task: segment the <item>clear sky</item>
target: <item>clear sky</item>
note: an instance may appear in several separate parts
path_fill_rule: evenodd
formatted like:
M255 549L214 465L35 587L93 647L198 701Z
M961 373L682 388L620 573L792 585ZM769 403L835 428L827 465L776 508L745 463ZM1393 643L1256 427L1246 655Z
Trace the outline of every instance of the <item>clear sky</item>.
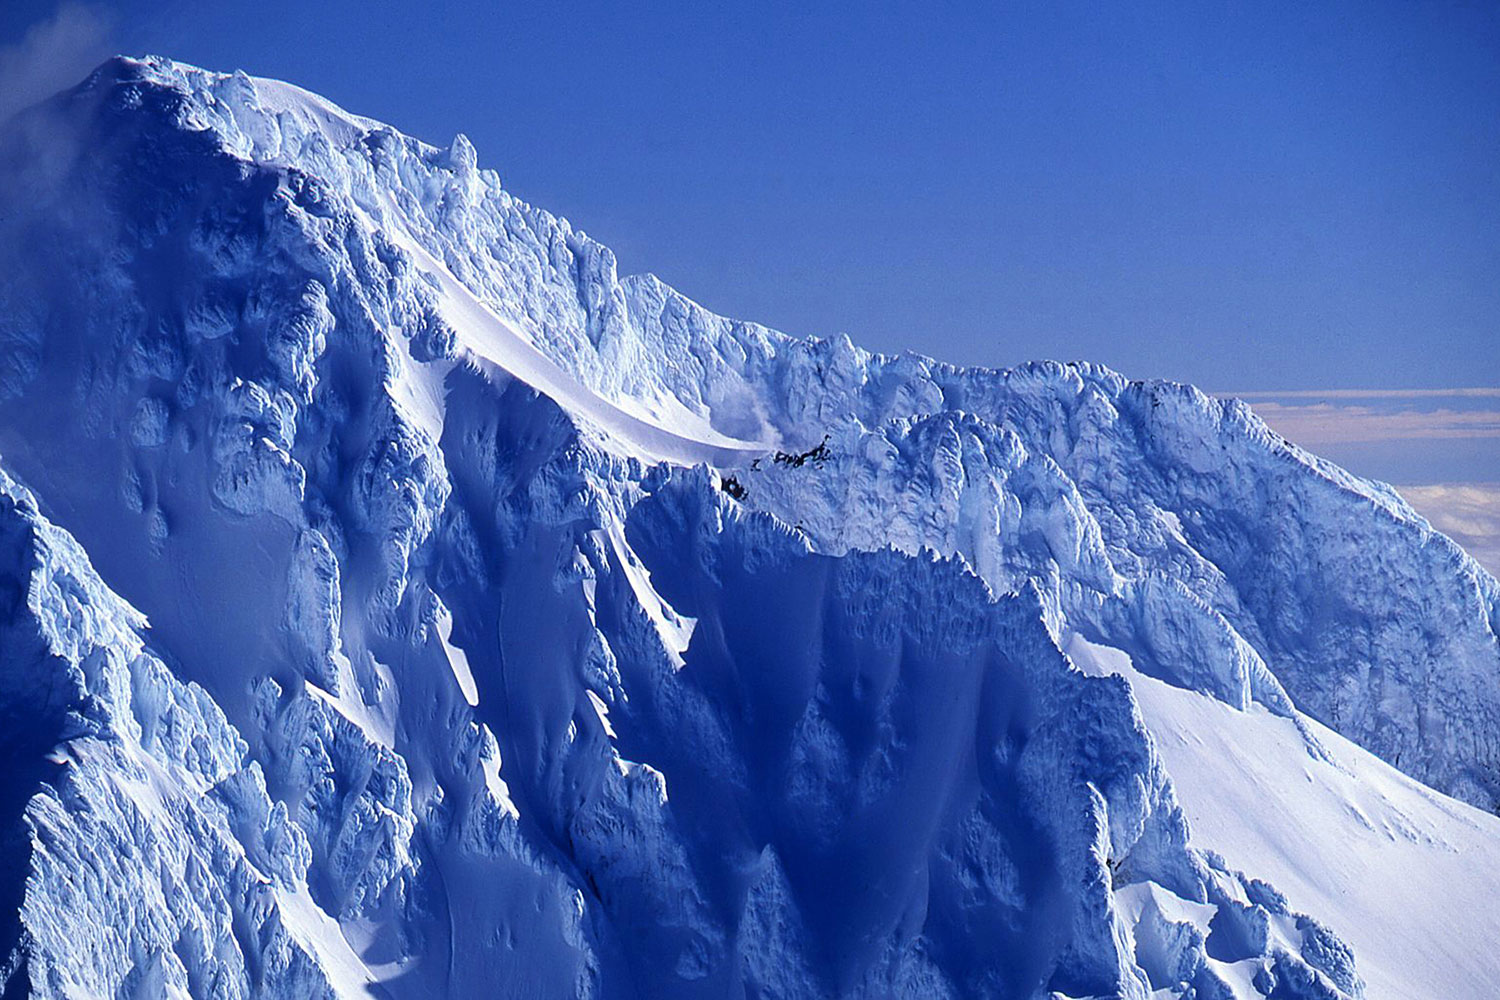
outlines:
M106 50L157 52L202 65L288 79L437 144L462 130L515 193L564 216L615 248L623 271L652 271L713 309L808 336L844 332L884 352L910 349L964 363L1003 365L1038 357L1098 359L1132 376L1181 378L1215 391L1377 390L1500 386L1500 2L1358 0L1107 4L1069 0L960 4L495 3L118 0L59 9L54 0L2 0L0 46L49 52L41 64L76 78ZM1445 407L1398 397L1317 400L1292 396L1272 405L1291 426L1320 428L1319 448L1368 473L1402 481L1500 480L1500 423L1470 430L1453 462L1401 475L1401 448L1432 463L1431 441L1460 439L1411 429L1363 469L1357 453L1386 445L1331 440L1327 416L1304 408L1433 412ZM1494 396L1462 404L1495 415Z

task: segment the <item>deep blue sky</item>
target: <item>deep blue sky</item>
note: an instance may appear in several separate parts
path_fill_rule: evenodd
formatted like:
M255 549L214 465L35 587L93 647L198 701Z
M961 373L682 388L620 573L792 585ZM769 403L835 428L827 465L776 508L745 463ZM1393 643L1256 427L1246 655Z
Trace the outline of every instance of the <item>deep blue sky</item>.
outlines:
M615 248L623 271L651 270L712 308L802 334L848 333L864 346L994 365L1038 357L1099 359L1134 376L1169 376L1224 390L1500 385L1500 4L1443 2L1098 4L1091 3L785 5L680 3L567 5L332 2L114 2L93 5L113 23L110 47L291 80L435 143L463 130L516 194L565 216ZM56 9L52 2L6 0L0 7L0 44L13 43Z

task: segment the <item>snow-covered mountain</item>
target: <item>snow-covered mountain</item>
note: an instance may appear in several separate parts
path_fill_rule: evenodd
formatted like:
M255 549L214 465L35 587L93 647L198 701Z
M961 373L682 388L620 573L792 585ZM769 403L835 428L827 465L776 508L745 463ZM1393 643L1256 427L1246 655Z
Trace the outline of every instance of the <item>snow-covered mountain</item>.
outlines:
M284 83L123 58L5 126L0 152L0 816L0 991L7 997L885 997L1482 998L1500 981L1500 585L1385 486L1360 480L1284 442L1241 404L1083 364L1039 363L1001 372L863 352L844 339L801 340L711 314L651 276L619 278L611 251L505 191L462 136L438 150Z

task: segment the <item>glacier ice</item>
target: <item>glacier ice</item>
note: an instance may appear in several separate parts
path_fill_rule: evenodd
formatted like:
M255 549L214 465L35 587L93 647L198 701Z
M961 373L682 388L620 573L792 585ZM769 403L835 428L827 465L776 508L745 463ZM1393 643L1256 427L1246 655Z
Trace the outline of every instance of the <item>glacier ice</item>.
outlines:
M863 352L845 338L801 340L713 315L651 276L620 277L609 249L504 190L464 137L436 149L289 85L154 60L112 59L78 87L12 120L0 144L0 565L6 917L0 983L34 996L1292 997L1485 996L1499 907L1446 920L1443 893L1500 888L1500 586L1385 486L1360 480L1278 438L1242 404L1080 363L983 370ZM1340 840L1351 815L1398 846L1429 900L1393 924L1353 920L1391 902L1359 893L1388 855Z

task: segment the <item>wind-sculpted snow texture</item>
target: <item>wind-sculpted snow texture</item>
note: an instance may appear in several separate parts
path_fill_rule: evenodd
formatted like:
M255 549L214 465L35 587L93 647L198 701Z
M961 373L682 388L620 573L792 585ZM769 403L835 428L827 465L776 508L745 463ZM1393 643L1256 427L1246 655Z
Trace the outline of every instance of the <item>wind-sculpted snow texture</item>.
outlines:
M11 121L0 146L0 602L0 748L6 756L1 982L10 996L1128 997L1358 998L1366 962L1425 980L1415 951L1356 955L1337 931L1338 913L1313 913L1196 841L1126 675L1076 667L1070 644L1117 651L1144 675L1300 732L1310 761L1330 760L1309 716L1435 788L1488 810L1500 799L1498 585L1387 488L1353 478L1281 441L1242 405L1088 366L1044 363L999 372L866 354L844 339L804 341L712 315L649 276L619 279L609 250L504 191L463 137L437 150L287 85L156 61L113 60L78 88ZM1481 997L1488 959L1476 952L1447 971ZM1476 828L1500 837L1495 818L1450 802Z

